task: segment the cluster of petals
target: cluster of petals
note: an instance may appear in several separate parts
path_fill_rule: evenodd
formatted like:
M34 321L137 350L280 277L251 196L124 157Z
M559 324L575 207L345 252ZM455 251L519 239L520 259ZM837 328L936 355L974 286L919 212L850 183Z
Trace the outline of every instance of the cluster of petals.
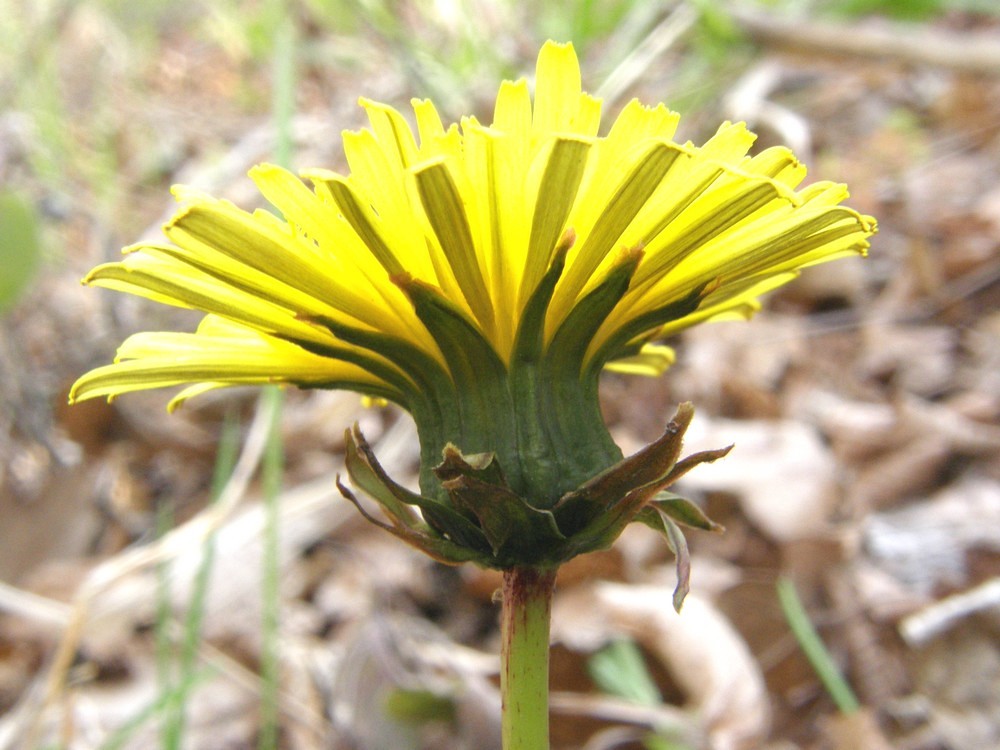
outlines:
M420 363L453 375L446 344L416 303L425 294L483 339L503 364L510 364L528 306L551 268L559 266L542 315L542 356L564 323L611 278L622 279L621 292L591 323L580 365L651 374L663 371L673 355L660 341L700 321L753 313L760 295L792 279L802 267L865 251L876 222L844 206L846 186L817 181L800 189L806 170L786 148L770 148L749 156L755 138L743 124L726 123L701 147L673 140L679 117L665 107L629 102L602 135L600 101L582 91L579 66L572 46L547 43L539 53L533 98L526 80L501 84L490 126L470 116L446 128L430 100L413 101L415 132L398 111L363 99L371 128L343 134L348 175L316 168L297 176L275 165L257 165L249 175L276 211L252 211L186 189L175 190L183 206L163 230L168 242L128 247L122 260L94 268L87 282L208 313L195 333L146 332L128 338L113 363L84 375L72 389L72 400L185 384L173 404L212 388L241 384L288 383L306 387L349 389L409 406L421 388Z

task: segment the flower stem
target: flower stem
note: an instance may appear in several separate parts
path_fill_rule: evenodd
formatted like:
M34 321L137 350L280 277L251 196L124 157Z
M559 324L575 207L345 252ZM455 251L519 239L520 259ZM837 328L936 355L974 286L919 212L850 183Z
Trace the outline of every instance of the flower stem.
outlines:
M503 750L549 750L548 684L550 612L556 569L514 568L503 572L502 642L501 651L502 744Z

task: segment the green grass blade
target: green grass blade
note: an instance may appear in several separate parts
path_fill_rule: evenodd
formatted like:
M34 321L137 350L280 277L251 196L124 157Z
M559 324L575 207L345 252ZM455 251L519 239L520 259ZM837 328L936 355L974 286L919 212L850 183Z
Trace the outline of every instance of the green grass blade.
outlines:
M284 465L284 452L280 432L283 392L275 386L266 390L262 399L262 407L270 411L271 427L263 459L262 477L266 514L262 584L261 724L258 745L259 750L277 750L279 738L280 658L279 647L280 612L280 571L279 567L280 529L280 511L279 504ZM274 86L272 103L276 132L275 160L280 166L290 167L294 148L293 131L296 77L296 30L293 17L286 7L275 33L273 55Z
M659 690L648 671L640 649L632 639L622 638L615 640L595 653L587 662L588 672L596 685L604 692L644 706L657 706L663 701Z
M258 745L259 750L274 750L278 747L280 664L279 638L280 618L280 572L279 568L280 512L280 497L284 460L284 452L280 434L280 421L283 393L276 386L265 390L261 406L269 410L271 417L271 429L263 459L262 479L266 512L262 585L261 721Z
M119 727L103 744L99 746L99 750L121 750L142 726L164 711L169 711L171 707L176 701L179 694L188 693L197 685L212 677L213 671L206 669L179 683L176 688L164 692L154 701L138 712L124 724Z
M170 749L182 747L186 718L185 706L189 697L189 687L194 685L198 650L201 642L202 626L210 578L215 559L215 531L207 535L203 543L201 562L197 571L183 627L183 633L178 666L179 685L174 693L173 712L171 723L174 737ZM240 443L240 431L238 421L228 416L223 426L214 469L211 497L213 505L218 499L232 473L238 455Z
M172 694L175 689L174 663L175 653L172 635L173 621L170 575L170 561L163 561L157 567L157 581L155 627L154 631L156 670L159 694L163 696ZM160 746L166 750L173 750L179 746L178 723L183 712L178 710L173 701L163 702L160 732ZM156 538L161 538L169 532L173 525L173 510L169 502L164 502L158 507L156 517Z
M809 618L798 596L793 583L789 578L782 576L777 583L777 593L783 612L793 634L822 683L841 713L848 714L856 712L859 708L859 701L838 668Z

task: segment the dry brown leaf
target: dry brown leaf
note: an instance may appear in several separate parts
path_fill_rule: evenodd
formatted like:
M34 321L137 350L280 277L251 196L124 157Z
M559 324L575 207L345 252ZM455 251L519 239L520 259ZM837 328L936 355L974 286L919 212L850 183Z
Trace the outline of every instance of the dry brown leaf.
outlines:
M857 401L811 384L794 392L790 405L791 411L816 424L830 441L837 455L841 460L850 462L868 459L873 455L908 442L912 437L912 431L903 426L898 407L888 403Z
M821 535L827 531L830 515L836 501L835 464L829 449L824 445L815 429L804 423L792 421L742 421L701 419L695 421L688 433L685 444L685 451L702 450L734 442L735 447L725 459L710 465L701 466L683 478L679 491L722 491L732 493L738 498L744 512L757 527L773 540L786 542Z
M770 710L762 674L746 644L725 617L709 602L696 594L689 595L680 615L673 610L671 599L672 584L663 586L598 583L591 586L579 586L557 595L553 612L553 638L575 650L592 651L617 635L626 634L636 639L648 652L657 656L687 696L686 708L696 717L715 750L738 750L758 747L768 731Z
M958 331L952 327L924 325L910 326L887 324L871 324L864 329L865 339L865 351L860 366L871 378L892 378L895 384L907 392L927 396L935 395L947 389L954 379L956 363L955 353L958 343Z
M937 434L930 433L893 452L877 456L862 467L851 486L848 494L849 504L860 515L872 510L880 509L933 488L952 455L951 448L947 439Z
M923 595L909 587L889 572L871 562L863 555L858 555L858 559L852 564L852 576L860 607L876 622L892 623L928 604L931 600L930 595Z
M955 750L981 750L1000 747L1000 726L995 719L1000 713L1000 651L997 647L997 629L986 622L969 620L914 654L913 672L915 693L929 698L927 719L939 746Z
M892 747L883 734L873 713L869 710L862 709L848 714L835 714L825 718L821 725L822 732L829 744L830 750L892 750Z
M499 671L499 661L496 656L475 651L457 644L425 620L407 616L382 614L356 623L339 642L339 656L330 676L328 713L333 717L337 733L343 737L347 747L413 749L428 747L426 733L435 729L431 726L418 729L393 720L385 711L386 700L395 689L427 691L452 702L455 709L455 750L500 750L500 695L488 678Z
M992 231L992 239L996 242L1000 242L1000 186L995 186L980 196L975 206L975 215L989 226Z
M880 566L920 596L927 596L944 587L963 587L967 581L967 558L970 551L977 549L1000 551L1000 485L991 480L969 476L944 489L931 499L896 510L872 515L863 524L863 538L867 554Z

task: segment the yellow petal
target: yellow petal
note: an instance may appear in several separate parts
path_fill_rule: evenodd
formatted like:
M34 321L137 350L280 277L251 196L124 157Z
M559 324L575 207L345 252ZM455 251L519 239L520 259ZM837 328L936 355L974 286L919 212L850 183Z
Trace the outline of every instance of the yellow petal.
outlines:
M527 254L524 262L517 310L522 309L549 266L553 253L567 228L570 213L576 202L591 145L590 141L557 137L552 143L549 151L540 155L545 169L538 181Z
M564 318L583 289L593 287L600 283L600 277L595 277L594 272L609 255L629 225L656 189L681 152L675 145L668 142L656 142L642 146L623 156L622 175L617 182L610 185L593 184L590 190L576 205L571 223L580 235L579 249L571 251L568 269L557 290L550 309L549 331L553 330Z
M671 348L666 346L651 344L645 344L638 355L615 360L606 365L605 369L619 374L638 375L649 377L657 377L663 374L676 360L676 352Z
M387 391L392 393L395 400L402 400L402 395L363 368L343 361L311 354L293 345L244 329L229 327L223 335L200 332L194 334L174 333L141 333L127 339L120 348L116 363L93 370L79 379L70 390L70 401L75 401L104 396L114 396L138 390L189 384L234 385L280 383L292 383L315 387L343 387L344 383L364 386L372 395L385 396Z
M539 54L537 62L533 118L532 126L536 133L573 133L572 122L580 107L581 85L581 76L578 61L572 44L558 44L550 41L545 44Z
M428 220L447 260L469 308L489 337L495 330L495 313L480 262L480 257L474 244L462 197L446 164L440 160L422 165L413 171L418 192Z
M331 341L330 336L297 318L295 314L269 301L267 297L245 292L213 277L181 264L158 258L149 253L132 253L122 262L101 265L92 270L85 280L88 284L130 293L166 304L213 313L261 330L283 335L294 339L321 344Z
M373 131L381 147L382 151L398 162L401 168L406 169L416 161L418 150L411 130L400 113L393 108L383 104L362 98L360 102L368 115Z
M523 79L517 82L506 81L502 83L496 100L492 128L498 131L506 133L516 138L526 140L530 132L532 114L531 107L531 100L527 82Z

